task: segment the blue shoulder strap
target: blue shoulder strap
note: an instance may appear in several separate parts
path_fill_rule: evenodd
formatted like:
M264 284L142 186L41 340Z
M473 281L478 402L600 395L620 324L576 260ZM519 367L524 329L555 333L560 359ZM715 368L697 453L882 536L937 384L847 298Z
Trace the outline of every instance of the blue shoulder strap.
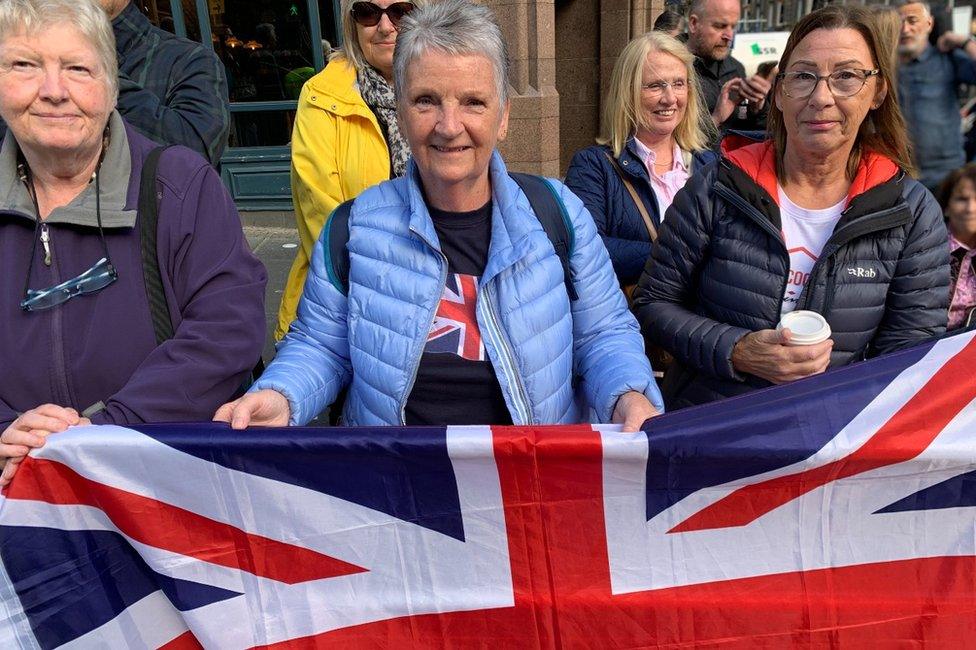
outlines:
M510 172L510 176L520 187L525 194L533 211L550 240L563 268L565 286L570 300L574 301L579 298L571 277L570 260L575 242L575 234L564 205L552 186L545 178L529 174ZM354 199L339 205L328 218L325 246L328 257L327 268L331 283L344 293L348 293L349 269L349 255L346 247L349 239L349 217Z

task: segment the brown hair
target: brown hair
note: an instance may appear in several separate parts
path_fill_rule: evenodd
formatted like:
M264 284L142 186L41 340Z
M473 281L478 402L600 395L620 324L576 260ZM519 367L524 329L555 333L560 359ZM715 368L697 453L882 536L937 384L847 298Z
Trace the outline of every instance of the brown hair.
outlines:
M897 49L902 27L902 20L898 9L890 5L871 5L869 9L877 22L879 41L879 48L884 56L890 57L897 71Z
M952 171L942 180L937 189L935 194L944 212L948 207L949 202L955 188L961 181L966 180L970 181L976 189L976 163L969 163Z
M868 9L858 6L830 5L808 14L795 25L788 39L780 64L781 73L787 69L793 51L802 40L813 31L820 29L832 30L848 28L857 31L864 39L869 49L875 66L879 69L878 82L884 84L887 90L885 97L878 108L869 112L860 126L847 165L847 177L853 179L859 165L862 149L886 156L907 172L914 173L906 125L898 105L893 57L889 55L890 47L882 44L885 37L879 33L878 22ZM783 175L782 163L787 141L787 134L782 113L773 101L770 106L767 123L768 132L775 146L778 175ZM778 78L770 97L778 91Z

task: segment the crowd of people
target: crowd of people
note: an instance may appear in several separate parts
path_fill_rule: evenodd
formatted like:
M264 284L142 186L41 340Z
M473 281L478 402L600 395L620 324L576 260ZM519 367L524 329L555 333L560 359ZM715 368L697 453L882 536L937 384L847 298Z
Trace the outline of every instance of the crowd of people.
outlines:
M632 432L660 413L807 377L968 326L976 303L976 165L964 165L957 85L976 80L976 40L947 31L934 40L929 5L909 1L894 12L828 5L795 24L781 59L750 75L730 53L741 10L738 0L695 0L683 21L670 17L624 46L610 77L601 137L573 157L564 182L509 172L496 146L509 135L508 55L492 11L468 0L343 0L343 46L301 90L292 141L292 183L300 245L279 309L276 356L255 379L264 334L265 271L246 245L236 210L214 167L227 139L226 79L213 53L156 29L126 0L6 0L0 4L0 115L6 127L0 158L0 348L6 371L0 382L0 485L8 483L25 454L72 425L221 420L234 427L304 425L329 408L347 425L532 424L615 422ZM804 345L780 319L794 312L815 312L830 328L830 338Z

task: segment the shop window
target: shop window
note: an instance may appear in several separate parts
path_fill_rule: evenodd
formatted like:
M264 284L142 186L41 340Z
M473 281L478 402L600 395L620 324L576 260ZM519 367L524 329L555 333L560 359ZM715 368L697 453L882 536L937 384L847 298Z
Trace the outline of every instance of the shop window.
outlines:
M274 146L289 145L295 116L295 110L276 110L274 111L236 111L232 113L229 140L229 147Z
M314 72L314 62L306 3L289 0L210 0L211 22L215 50L227 69L231 102L278 101L297 99L301 84L296 85L296 79L311 76Z

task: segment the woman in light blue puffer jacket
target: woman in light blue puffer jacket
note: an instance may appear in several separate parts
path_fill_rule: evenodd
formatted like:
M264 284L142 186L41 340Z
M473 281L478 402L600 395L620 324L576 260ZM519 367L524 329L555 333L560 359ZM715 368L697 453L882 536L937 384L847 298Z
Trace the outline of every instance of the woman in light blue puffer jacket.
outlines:
M509 175L494 145L505 136L508 127L507 66L501 35L489 9L460 0L450 0L415 10L402 22L394 63L400 119L414 155L405 177L372 187L357 198L349 214L348 283L337 277L330 251L328 226L316 247L298 314L275 359L248 395L219 409L215 417L234 426L304 424L335 400L342 388L349 387L342 420L352 425L455 424L564 424L590 420L619 422L632 431L663 408L635 319L628 311L606 251L583 204L559 182L548 181L563 205L572 242L568 260L576 299L570 299L560 258L518 184Z

